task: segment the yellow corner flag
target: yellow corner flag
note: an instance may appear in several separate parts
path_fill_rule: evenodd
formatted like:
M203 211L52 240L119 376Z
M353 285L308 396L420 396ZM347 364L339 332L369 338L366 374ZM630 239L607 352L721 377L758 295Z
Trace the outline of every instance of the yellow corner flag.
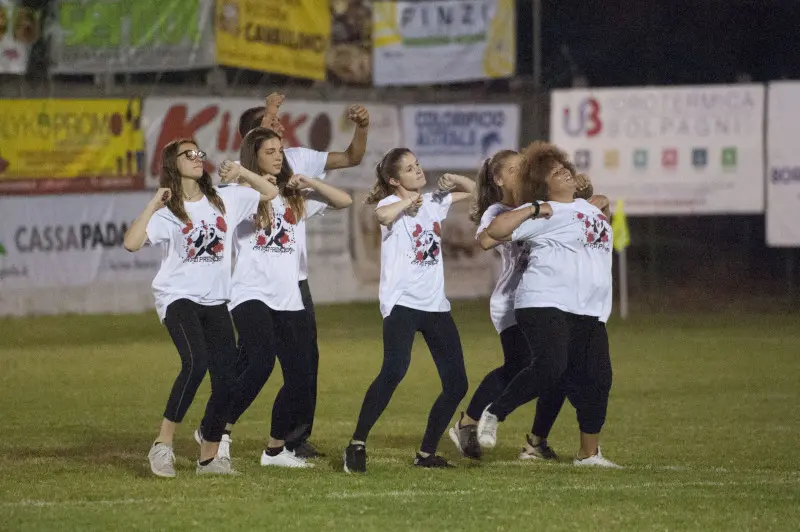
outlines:
M615 209L612 220L613 242L613 246L616 251L621 251L630 245L630 235L626 216L624 210L623 200L618 200Z

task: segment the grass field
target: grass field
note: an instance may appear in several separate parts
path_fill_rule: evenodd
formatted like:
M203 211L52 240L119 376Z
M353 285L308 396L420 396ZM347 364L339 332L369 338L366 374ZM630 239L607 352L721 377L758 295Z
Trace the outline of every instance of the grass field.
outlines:
M192 470L197 449L191 437L208 395L205 383L176 440L179 477L171 481L152 477L145 456L157 430L165 398L178 367L178 356L154 314L0 320L0 516L1 530L215 529L220 530L595 530L797 530L800 525L800 413L800 314L647 315L610 323L614 384L604 439L604 454L627 468L619 471L574 469L567 460L559 464L517 463L516 455L532 418L532 406L521 408L500 429L498 446L478 465L459 458L446 435L439 449L460 467L447 471L418 470L409 466L424 429L427 411L439 389L434 367L420 337L410 371L369 440L369 474L355 477L341 473L341 453L352 431L363 394L381 363L380 319L376 304L319 308L322 359L319 408L313 441L330 456L308 471L264 470L257 463L268 429L269 409L281 378L278 371L234 432L234 466L244 474L237 478L197 478ZM501 360L498 339L488 320L486 302L454 303L454 317L460 326L472 391L481 377ZM577 430L573 408L566 406L551 436L551 444L566 459L576 450Z

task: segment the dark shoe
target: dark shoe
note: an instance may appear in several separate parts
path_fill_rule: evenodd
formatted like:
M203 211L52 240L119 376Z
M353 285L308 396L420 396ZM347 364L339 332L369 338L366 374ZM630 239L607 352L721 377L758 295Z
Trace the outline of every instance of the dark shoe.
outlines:
M426 457L422 457L418 452L414 461L414 466L426 468L451 468L456 467L450 464L443 458L437 455L432 454Z
M366 473L366 462L367 458L365 446L361 444L351 444L345 449L344 458L344 471L347 473Z
M293 450L295 454L298 458L309 459L320 458L326 455L317 450L313 445L306 441L304 441L297 446Z

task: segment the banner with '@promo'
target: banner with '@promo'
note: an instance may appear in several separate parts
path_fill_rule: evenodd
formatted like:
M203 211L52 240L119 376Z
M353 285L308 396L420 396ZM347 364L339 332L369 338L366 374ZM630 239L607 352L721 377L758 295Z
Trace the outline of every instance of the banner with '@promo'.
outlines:
M0 0L0 74L24 74L27 70L29 55L32 46L40 37L40 13L29 7L23 7L21 0Z
M515 0L450 0L394 1L373 2L373 84L379 86L443 83L509 77L515 73L516 41Z
M218 0L216 10L216 36L217 62L223 65L317 80L324 80L326 71L326 54L328 50L331 30L331 17L328 0Z
M800 247L800 224L797 219L800 214L800 150L797 143L800 138L800 82L774 82L769 85L767 124L767 154L768 172L767 179L766 236L768 245L778 247Z
M26 194L141 189L144 181L144 136L140 126L140 100L98 100L37 99L33 100L0 100L0 194Z
M764 211L764 187L763 150L764 86L755 84L661 88L559 90L552 93L550 129L551 141L569 153L578 169L591 177L596 192L617 199L624 199L628 214L644 215L760 213Z
M59 0L55 6L56 14L50 25L50 55L54 73L145 72L195 69L213 66L215 61L212 28L212 0Z
M404 139L404 144L415 153L424 169L438 170L477 169L485 158L502 149L518 150L519 144L519 128L520 110L516 104L456 104L454 105L418 105L404 106L402 111Z
M215 167L226 159L239 160L241 141L238 131L238 122L242 112L263 102L257 99L237 98L197 98L151 97L144 100L144 128L146 132L147 160L147 187L157 188L160 169L160 152L168 142L181 138L195 138L208 156L206 167L216 180ZM283 138L285 147L301 146L321 151L345 151L353 138L354 124L347 119L348 103L338 102L323 103L289 99L281 107L280 119L285 129ZM398 108L392 105L368 104L367 108L370 114L369 136L365 156L358 167L329 172L327 178L334 184L348 188L368 188L373 184L375 177L374 168L385 152L400 145L401 138Z

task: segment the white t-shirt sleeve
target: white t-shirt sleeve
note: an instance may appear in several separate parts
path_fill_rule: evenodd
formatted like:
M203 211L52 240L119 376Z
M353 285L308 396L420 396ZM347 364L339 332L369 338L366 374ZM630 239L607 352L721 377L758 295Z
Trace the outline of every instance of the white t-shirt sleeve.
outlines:
M306 198L304 205L304 218L309 219L313 217L318 215L322 215L329 205L325 202L312 198Z
M436 214L440 220L444 220L446 218L452 203L452 194L448 191L435 191L435 192L424 194L423 197L424 201L430 202L435 208Z
M218 187L218 191L223 200L228 218L231 225L235 227L257 211L261 196L259 192L249 187L232 185Z
M284 154L288 161L294 173L304 175L322 180L326 177L325 167L327 163L328 152L322 152L306 148L299 147L297 148L289 148L284 150Z
M528 219L521 224L518 228L513 231L512 236L512 241L533 239L547 231L546 219ZM530 209L532 203L527 203L514 210Z
M475 238L478 239L480 234L485 231L494 219L504 210L501 204L496 203L488 207L481 217L478 227L476 231Z
M170 238L172 226L168 219L163 215L165 210L169 212L166 208L162 208L151 217L146 227L147 243L151 245L156 245L168 241Z
M401 201L402 200L398 197L393 195L385 198L379 201L375 208L376 210L379 208Z

